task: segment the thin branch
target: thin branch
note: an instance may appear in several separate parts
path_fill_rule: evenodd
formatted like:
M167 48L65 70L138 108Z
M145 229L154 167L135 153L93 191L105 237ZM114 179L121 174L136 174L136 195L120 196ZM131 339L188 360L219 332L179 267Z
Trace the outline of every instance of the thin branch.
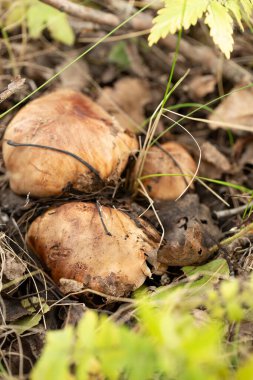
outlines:
M219 220L219 219L223 219L229 217L234 216L241 213L242 212L253 207L253 202L251 202L249 203L232 209L226 210L214 211L213 213L215 217Z
M111 26L117 26L120 22L118 17L110 13L105 12L85 6L74 3L68 0L41 0L42 2L47 4L57 9L70 15L86 21L94 22L99 24L103 24Z
M75 159L81 163L87 168L100 180L101 180L101 178L98 171L92 166L87 162L80 157L73 153L62 149L57 149L59 148L49 146L36 144L26 143L18 143L11 140L7 140L6 143L11 146L16 147L29 147L45 149L57 152L62 153L74 158Z
M8 86L0 95L0 103L1 103L18 91L23 87L25 82L25 78L21 78L21 76L17 76Z
M111 236L113 235L108 231L108 230L104 221L104 219L102 211L102 207L99 201L97 199L96 204L96 206L98 211L101 222L106 234L106 235Z

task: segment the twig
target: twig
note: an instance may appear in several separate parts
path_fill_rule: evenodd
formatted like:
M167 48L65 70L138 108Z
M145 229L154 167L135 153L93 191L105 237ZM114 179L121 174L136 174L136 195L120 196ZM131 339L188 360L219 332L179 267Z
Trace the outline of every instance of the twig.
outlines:
M74 158L75 159L81 163L87 168L100 180L101 180L101 178L98 171L92 166L87 162L80 157L73 153L65 150L49 146L36 144L26 143L18 143L11 140L7 140L6 143L11 146L16 147L31 147L45 149L57 152L62 153Z
M20 277L16 278L13 280L6 283L1 286L1 291L3 291L16 284L22 281L24 281L29 278L40 273L42 271L40 270L36 270Z
M106 235L111 236L113 235L108 231L108 230L105 224L102 212L102 208L100 203L97 199L96 204L96 206L98 211L101 222L106 234Z
M76 17L85 21L95 22L95 23L108 25L111 26L117 26L120 22L118 17L110 13L105 12L85 6L74 3L68 0L41 0L42 2L47 4L59 10L68 14Z
M241 237L242 237L252 230L253 233L253 222L243 228L237 233L232 236L221 241L219 244L215 245L209 249L209 253L212 254L219 250L220 248L221 247L226 246L233 242Z
M23 86L25 82L25 78L21 78L21 76L17 76L8 86L6 90L3 91L0 95L0 104L15 93L19 91Z
M231 209L218 211L214 211L213 214L218 220L221 219L225 218L239 214L245 210L252 207L253 206L253 202L247 204Z

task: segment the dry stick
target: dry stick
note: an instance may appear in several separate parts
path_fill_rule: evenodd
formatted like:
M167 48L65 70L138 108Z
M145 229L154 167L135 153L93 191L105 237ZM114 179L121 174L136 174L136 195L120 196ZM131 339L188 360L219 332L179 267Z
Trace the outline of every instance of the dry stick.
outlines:
M120 22L119 18L113 14L94 9L86 6L80 5L68 0L41 0L42 2L47 4L59 10L68 14L76 17L83 20L88 21L94 22L99 24L103 24L111 26L117 26Z
M249 208L253 207L253 202L250 202L250 203L231 209L227 210L215 211L213 212L214 216L218 219L221 219L232 216L239 214Z
M25 78L21 78L21 76L17 76L8 86L6 90L3 91L0 95L0 104L15 93L19 91L23 86L25 82Z
M113 235L108 231L108 230L105 223L102 212L102 207L99 201L97 199L96 204L96 205L99 215L102 225L106 234L106 235L111 236Z
M1 287L1 291L5 290L12 286L33 276L40 273L42 271L40 270L36 270L34 271L22 276L10 281L9 282L2 285Z
M239 232L232 236L221 241L219 244L215 245L209 249L209 253L212 254L219 250L220 247L226 246L243 236L247 234L247 233L251 231L253 232L253 222L244 227Z

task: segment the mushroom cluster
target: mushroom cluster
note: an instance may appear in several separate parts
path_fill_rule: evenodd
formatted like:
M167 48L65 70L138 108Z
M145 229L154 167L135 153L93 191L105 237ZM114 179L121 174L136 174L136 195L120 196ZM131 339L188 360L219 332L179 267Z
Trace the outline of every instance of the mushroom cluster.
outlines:
M124 128L103 109L92 100L81 93L66 89L53 92L32 101L20 110L12 120L6 130L3 143L3 156L9 179L11 188L15 193L23 195L29 194L35 198L57 196L67 193L68 189L91 194L109 184L117 185L131 155L138 151L138 141L136 135ZM165 230L165 240L161 243L161 236L155 227L155 223L151 224L129 211L123 211L111 206L102 205L94 200L94 202L69 201L51 207L32 221L26 234L27 245L42 261L56 283L67 293L74 289L78 290L87 289L116 297L128 295L143 284L145 279L156 273L164 272L169 265L187 264L187 258L181 247L188 244L189 238L180 237L180 245L173 244L170 233ZM166 223L167 208L161 205L166 202L176 199L189 184L189 178L196 170L196 164L185 148L174 142L168 142L158 147L151 147L147 153L142 172L143 184L152 198L159 202L159 208L164 208L162 218L167 230L173 230L171 223ZM200 238L194 253L199 252L202 237L199 233ZM195 231L196 224L194 220L189 226ZM195 256L189 259L189 263L196 262Z

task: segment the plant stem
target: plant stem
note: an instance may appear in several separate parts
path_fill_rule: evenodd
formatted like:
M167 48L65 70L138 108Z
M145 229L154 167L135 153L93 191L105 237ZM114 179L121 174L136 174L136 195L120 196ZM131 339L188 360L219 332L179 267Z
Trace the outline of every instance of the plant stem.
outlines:
M213 246L209 249L210 254L214 253L219 250L220 247L226 246L230 244L241 237L245 236L246 234L252 230L253 233L253 222L243 228L237 233L230 237L223 240L218 244Z

